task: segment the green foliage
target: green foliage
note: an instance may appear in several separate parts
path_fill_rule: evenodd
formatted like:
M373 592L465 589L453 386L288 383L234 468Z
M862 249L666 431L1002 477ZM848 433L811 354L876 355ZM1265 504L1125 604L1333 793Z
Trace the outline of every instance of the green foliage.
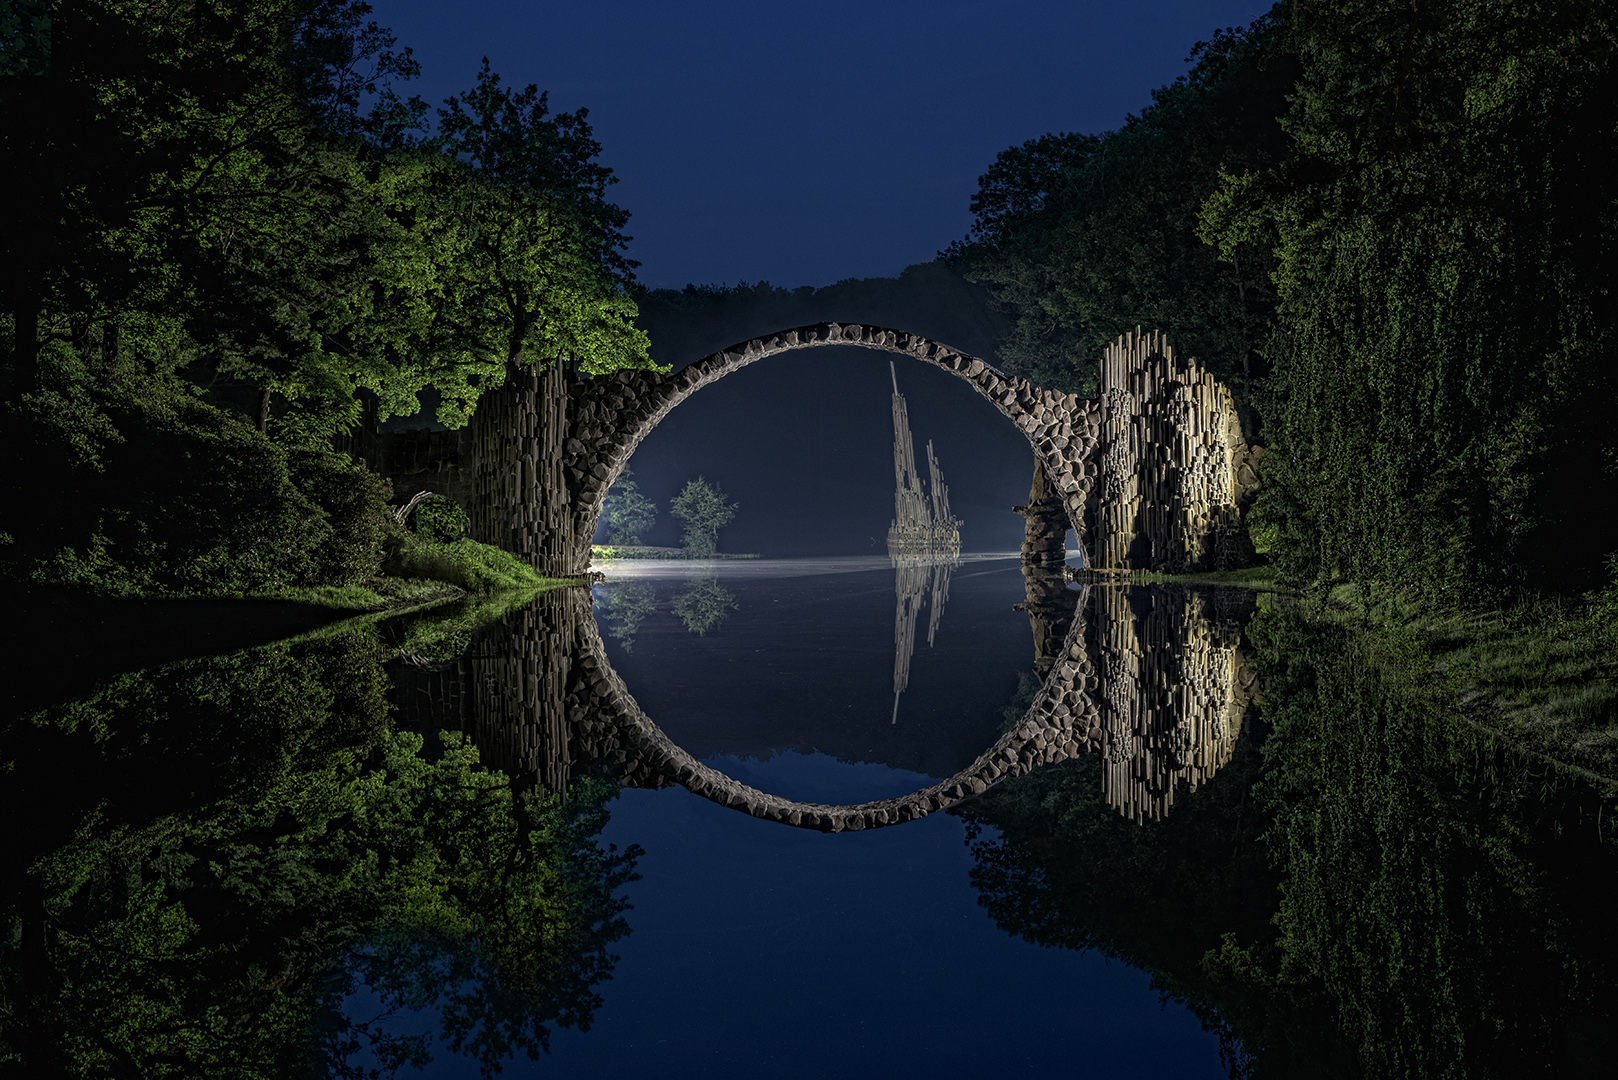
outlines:
M672 601L670 609L692 633L702 636L722 625L739 606L733 593L718 583L717 576L710 572L695 571L686 576L685 587Z
M644 619L656 610L656 594L654 585L648 581L625 580L613 583L607 590L602 602L603 616L601 620L606 632L622 646L626 653L632 653L637 632Z
M5 423L17 441L16 540L1 553L6 575L15 583L65 585L115 594L249 593L299 586L355 584L379 570L386 485L363 469L329 452L309 450L289 453L236 417L206 403L178 381L114 369L95 382L81 379L71 350L54 350L43 387L6 408Z
M8 50L23 66L36 37L48 56L31 77L7 79L0 91L7 228L0 306L12 324L13 382L30 389L38 353L57 341L73 345L92 368L124 361L187 374L284 443L324 443L359 420L358 389L375 392L386 414L416 412L419 391L432 388L445 400L441 420L464 424L482 390L500 385L508 362L567 359L592 372L647 365L645 337L628 324L635 310L621 290L633 265L619 254L625 213L603 200L612 173L594 160L600 151L581 112L550 118L532 90L512 96L485 67L475 91L449 100L436 142L411 141L426 107L393 89L419 69L355 0L294 0L245 6L216 3L138 9L104 0L55 5L45 26L22 9L3 24Z
M1046 135L1002 152L980 181L971 205L975 218L971 238L952 247L947 257L972 280L982 282L1016 319L1012 337L999 351L1005 367L1044 385L1093 394L1098 355L1117 335L1141 325L1166 331L1179 349L1200 359L1243 393L1254 371L1252 351L1265 339L1275 297L1267 277L1271 261L1264 236L1248 237L1226 265L1198 239L1198 212L1224 170L1262 168L1286 152L1278 123L1294 71L1283 24L1269 14L1244 30L1222 32L1194 49L1195 65L1185 77L1153 93L1153 103L1118 129L1099 138L1075 134Z
M633 473L627 468L614 484L605 502L603 515L608 527L608 539L612 545L639 546L656 522L656 504L639 493L638 486L630 477Z
M420 503L414 513L414 530L392 529L385 539L386 557L382 567L388 575L398 578L443 581L476 596L531 590L553 583L515 555L465 537L468 521L465 511L447 498L432 497Z
M1276 237L1279 322L1267 351L1275 370L1262 399L1267 434L1285 461L1262 497L1266 517L1280 532L1277 559L1295 578L1346 576L1446 598L1517 583L1564 588L1592 585L1611 540L1585 507L1590 494L1618 482L1618 443L1614 442L1613 311L1606 298L1618 198L1606 161L1616 152L1610 13L1598 5L1573 5L1532 17L1508 5L1397 9L1351 2L1299 13L1291 31L1302 67L1286 122L1293 144L1289 160L1269 169L1230 172L1205 211L1204 236L1226 247Z
M440 543L450 543L466 536L469 525L469 516L455 501L442 497L430 497L417 506L414 517L415 534L423 540Z
M41 826L13 839L0 863L0 993L0 1068L17 1074L278 1077L314 1070L351 1076L362 1045L388 1065L427 1060L426 1040L392 1031L381 1021L348 1021L337 1011L346 995L369 990L393 1009L438 1007L444 1043L491 1073L518 1050L537 1057L554 1026L587 1027L613 960L606 947L627 931L619 889L633 878L634 850L622 853L595 844L614 786L586 780L565 794L540 795L479 766L476 751L455 732L440 735L442 751L426 755L422 736L387 732L387 686L375 637L356 632L120 677L90 697L9 722L2 742L8 781L0 796L7 819L36 814ZM154 769L181 782L152 783Z
M1196 793L1182 795L1164 820L1135 825L1105 803L1101 762L1090 757L1043 769L998 785L963 811L972 824L993 826L998 835L974 844L972 882L997 925L1041 944L1100 950L1147 970L1163 993L1184 1001L1221 1039L1232 1074L1252 1078L1325 1075L1486 1078L1538 1074L1603 1076L1611 1057L1618 941L1609 910L1618 854L1610 823L1614 792L1507 749L1499 740L1466 724L1450 707L1463 673L1438 673L1418 633L1364 632L1290 601L1266 599L1246 632L1255 647L1263 690L1259 724L1250 720L1229 764Z
M1272 728L1258 802L1272 820L1267 837L1284 880L1278 915L1280 961L1274 975L1284 984L1318 988L1334 1005L1340 1026L1369 1076L1514 1076L1546 1070L1595 1076L1610 1053L1613 974L1618 952L1604 898L1618 864L1610 832L1599 825L1611 798L1505 750L1497 740L1464 727L1444 706L1445 680L1433 680L1429 659L1415 635L1361 636L1289 606L1273 605L1248 630L1260 648L1265 691L1263 715Z
M684 540L687 550L694 555L709 554L717 550L717 532L733 520L738 504L727 503L721 489L700 476L686 484L671 503L670 509L673 516L684 523Z

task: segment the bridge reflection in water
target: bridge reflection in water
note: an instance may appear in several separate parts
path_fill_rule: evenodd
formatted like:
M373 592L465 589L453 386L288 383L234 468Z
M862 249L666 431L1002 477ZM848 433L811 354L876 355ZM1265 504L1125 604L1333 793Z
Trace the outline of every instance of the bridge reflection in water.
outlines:
M1254 693L1254 674L1241 649L1241 628L1254 609L1252 594L1241 590L1117 583L1070 587L1061 569L1024 566L1027 599L1017 607L1029 613L1040 688L1022 718L961 773L903 797L843 806L798 802L749 788L678 748L641 709L608 661L586 588L558 588L477 631L464 654L446 663L396 663L395 690L403 726L431 730L446 728L469 733L486 763L529 785L557 791L584 772L607 773L628 786L659 787L677 784L722 805L798 827L840 832L893 825L950 807L1035 767L1094 752L1105 760L1102 782L1109 804L1134 821L1166 815L1182 785L1195 791L1229 761ZM935 621L948 583L948 568L917 567L914 592L932 591Z

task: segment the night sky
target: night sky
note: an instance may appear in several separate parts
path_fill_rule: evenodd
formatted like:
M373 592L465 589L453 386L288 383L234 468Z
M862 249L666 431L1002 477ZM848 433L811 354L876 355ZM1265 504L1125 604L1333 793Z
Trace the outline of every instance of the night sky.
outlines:
M896 275L966 235L977 180L1002 149L1052 131L1105 132L1150 102L1151 91L1182 74L1194 43L1227 26L1244 25L1269 9L1261 0L1142 0L1077 3L824 2L798 5L718 2L562 5L496 0L457 6L411 0L373 0L375 18L415 51L424 76L407 89L434 103L473 84L483 55L513 88L533 83L548 91L553 112L587 108L606 163L620 179L609 196L628 211L640 282L651 288L764 281L787 287ZM678 544L679 535L665 508L683 482L700 474L718 483L743 509L720 539L721 549L777 555L869 554L880 549L893 508L888 356L861 350L815 350L746 369L681 405L640 448L632 464L638 484L665 512L649 543ZM919 458L933 438L969 551L1014 550L1022 523L1008 508L1025 500L1033 461L1025 440L964 384L910 361L900 363ZM960 346L919 312L888 315L884 323ZM703 346L714 349L778 327L739 326ZM868 314L827 310L814 319L873 321ZM700 355L661 358L682 365Z
M975 182L1002 149L1052 131L1108 131L1150 102L1150 91L1184 73L1191 46L1219 28L1247 24L1271 7L1261 0L1129 0L963 3L946 0L826 0L804 3L621 0L612 4L563 4L494 0L455 5L419 0L372 0L376 19L412 48L425 70L413 89L431 103L472 85L483 55L512 86L535 84L549 92L553 111L586 107L607 164L620 179L611 196L631 213L632 255L648 287L767 280L785 287L893 274L929 258L968 231Z

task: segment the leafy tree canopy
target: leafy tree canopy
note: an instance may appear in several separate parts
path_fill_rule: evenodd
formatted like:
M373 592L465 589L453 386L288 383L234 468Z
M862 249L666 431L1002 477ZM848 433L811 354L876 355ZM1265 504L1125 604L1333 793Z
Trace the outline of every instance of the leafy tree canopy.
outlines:
M728 503L721 489L700 476L686 484L671 503L670 509L673 516L684 523L685 547L694 554L713 554L717 549L717 532L729 524L734 517L738 504Z

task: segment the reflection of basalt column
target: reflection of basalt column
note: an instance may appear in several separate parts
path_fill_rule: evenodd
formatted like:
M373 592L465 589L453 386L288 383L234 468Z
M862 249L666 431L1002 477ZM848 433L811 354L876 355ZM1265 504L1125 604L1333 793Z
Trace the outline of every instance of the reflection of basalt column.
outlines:
M1194 361L1177 357L1161 333L1137 334L1124 335L1105 351L1099 370L1104 409L1101 482L1096 491L1097 569L1184 572L1241 565L1251 556L1239 506L1256 488L1230 390Z
M1187 780L1193 792L1230 760L1253 682L1239 653L1241 614L1220 611L1210 596L1183 589L1110 586L1095 589L1095 639L1099 658L1103 725L1107 733L1102 786L1109 803L1132 820L1159 819L1172 808L1176 786Z
M536 783L548 790L563 790L568 782L571 762L565 700L570 679L575 679L579 619L591 619L589 591L581 588L560 588L541 594L529 604L479 628L463 655L443 664L401 663L393 673L401 726L426 733L443 729L458 730L470 736L486 766L509 773L521 787Z
M462 725L477 745L484 763L517 776L532 777L548 790L563 790L568 780L569 759L564 698L576 647L578 618L589 617L590 597L587 589L563 588L541 593L533 602L479 631L466 655L470 706Z
M892 722L896 722L899 698L907 687L921 607L925 601L929 606L927 644L932 648L948 593L950 575L960 561L953 555L935 556L890 554L895 571L896 615L895 620L895 653L893 687L894 695Z

